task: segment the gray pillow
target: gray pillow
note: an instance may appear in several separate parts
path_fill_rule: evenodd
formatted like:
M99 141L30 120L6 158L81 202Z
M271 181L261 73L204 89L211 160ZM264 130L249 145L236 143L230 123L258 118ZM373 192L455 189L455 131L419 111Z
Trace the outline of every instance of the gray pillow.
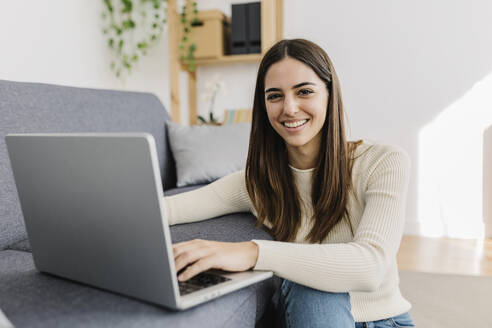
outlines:
M219 126L202 125L188 126L183 126L170 122L166 122L169 140L171 148L176 164L177 182L177 186L181 187L194 184L207 183L220 178L226 175L240 170L245 168L248 150L251 123L242 123Z

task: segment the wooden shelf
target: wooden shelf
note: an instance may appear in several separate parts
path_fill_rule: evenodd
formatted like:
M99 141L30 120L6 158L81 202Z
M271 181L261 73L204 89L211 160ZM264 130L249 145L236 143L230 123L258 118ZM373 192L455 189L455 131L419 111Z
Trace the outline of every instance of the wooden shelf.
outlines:
M249 54L231 55L227 55L214 59L200 59L196 60L196 64L197 66L202 65L213 65L222 64L237 63L260 62L262 55L262 54L257 53L259 54Z
M259 63L264 53L277 41L282 39L283 31L283 0L261 0L261 54L228 55L213 59L204 59L196 60L196 66L207 65L215 65L245 63ZM182 65L179 58L179 46L178 31L182 28L180 21L177 5L177 0L168 0L167 11L168 9L169 58L171 98L171 116L173 121L177 123L181 123L180 114L180 107L179 72L182 70L187 70L186 65ZM188 72L188 101L189 121L190 125L197 124L197 79L196 72ZM190 3L192 0L185 0Z

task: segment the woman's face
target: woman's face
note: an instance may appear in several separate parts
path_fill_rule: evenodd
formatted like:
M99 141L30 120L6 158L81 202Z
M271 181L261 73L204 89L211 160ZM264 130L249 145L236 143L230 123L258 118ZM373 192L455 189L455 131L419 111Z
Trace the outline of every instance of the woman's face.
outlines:
M293 58L287 57L269 67L265 77L265 101L268 118L273 128L284 140L289 151L296 150L304 154L317 154L321 136L321 129L326 118L328 99L328 91L325 84L309 66Z

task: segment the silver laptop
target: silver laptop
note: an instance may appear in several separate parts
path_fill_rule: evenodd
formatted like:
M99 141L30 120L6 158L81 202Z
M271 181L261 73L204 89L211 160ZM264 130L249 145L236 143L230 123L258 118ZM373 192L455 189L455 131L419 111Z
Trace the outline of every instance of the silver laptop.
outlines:
M178 282L175 267L168 221L165 216L162 185L154 137L145 133L86 133L82 134L10 134L5 138L36 268L41 271L133 297L174 309L186 309L271 277L272 272L256 271L233 273L212 270L185 284Z

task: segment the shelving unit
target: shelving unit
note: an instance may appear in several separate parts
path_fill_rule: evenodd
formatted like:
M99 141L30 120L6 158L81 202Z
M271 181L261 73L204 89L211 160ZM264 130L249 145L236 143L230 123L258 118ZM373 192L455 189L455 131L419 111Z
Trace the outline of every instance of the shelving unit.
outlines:
M283 32L283 0L261 0L261 31L262 53L258 54L230 55L225 55L216 59L196 60L196 66L207 65L217 65L253 62L259 62L264 54L274 43L282 38ZM181 70L186 70L186 67L181 64L179 53L179 33L181 26L176 0L168 0L168 22L169 44L169 60L171 96L171 116L174 122L181 123L180 110L179 74ZM197 97L196 72L188 72L188 91L189 121L190 125L197 124Z
M239 55L230 55L222 56L216 59L200 59L196 60L197 65L208 65L225 64L234 63L255 62L259 62L261 59L261 54L243 54Z

